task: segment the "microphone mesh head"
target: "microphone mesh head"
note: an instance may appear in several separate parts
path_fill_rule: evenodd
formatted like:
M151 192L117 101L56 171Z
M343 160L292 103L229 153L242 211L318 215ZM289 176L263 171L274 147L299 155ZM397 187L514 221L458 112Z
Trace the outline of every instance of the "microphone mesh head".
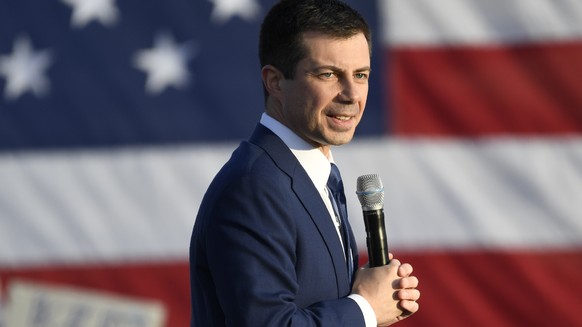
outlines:
M357 182L357 186L356 193L361 204L363 210L378 210L383 208L384 194L384 190L382 182L380 178L377 174L369 174L358 177Z

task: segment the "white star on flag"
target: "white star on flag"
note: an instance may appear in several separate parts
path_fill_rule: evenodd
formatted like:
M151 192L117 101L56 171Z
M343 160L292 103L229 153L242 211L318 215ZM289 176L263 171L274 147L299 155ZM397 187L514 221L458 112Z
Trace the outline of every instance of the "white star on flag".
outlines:
M260 5L254 0L209 0L214 4L214 8L210 18L217 23L224 23L234 16L237 15L246 20L251 21L257 18L261 10Z
M6 83L4 91L4 98L11 100L15 100L29 90L37 96L40 96L47 93L50 87L50 81L45 75L45 73L51 63L51 56L48 50L39 51L35 53L32 48L31 43L28 37L21 36L15 40L12 54L8 56L4 56L0 57L0 76L4 76Z
M134 57L134 65L139 69L143 70L147 74L146 87L146 91L151 94L159 94L166 88L170 86L181 88L187 84L190 76L187 66L187 61L195 56L195 49L191 43L187 42L180 45L176 43L171 35L167 33L161 33L155 39L153 48L145 50L140 50Z
M73 8L73 13L71 19L71 25L78 28L84 27L93 20L98 20L102 24L109 27L113 25L118 21L119 13L117 8L114 3L115 0L60 0Z

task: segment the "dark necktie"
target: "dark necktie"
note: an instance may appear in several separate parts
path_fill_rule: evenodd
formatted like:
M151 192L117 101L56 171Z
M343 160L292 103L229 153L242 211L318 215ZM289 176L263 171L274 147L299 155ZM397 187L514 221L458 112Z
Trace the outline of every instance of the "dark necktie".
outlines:
M339 170L335 164L331 163L331 170L327 185L330 192L330 197L336 216L339 220L340 224L340 234L342 238L347 263L348 277L351 284L354 266L349 235L348 230L346 201L343 184Z

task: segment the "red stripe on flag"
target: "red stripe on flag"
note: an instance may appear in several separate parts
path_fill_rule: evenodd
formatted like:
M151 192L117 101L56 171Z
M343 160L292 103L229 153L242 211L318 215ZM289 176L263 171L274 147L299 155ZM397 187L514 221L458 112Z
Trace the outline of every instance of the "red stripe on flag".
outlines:
M582 284L579 280L582 269L582 250L562 250L549 252L518 251L504 252L451 252L426 251L397 253L398 259L412 264L421 282L421 310L412 318L404 321L400 326L445 326L449 327L460 326L582 326L582 319L577 310L582 307ZM0 271L1 280L4 289L11 280L17 278L50 283L67 287L76 286L98 291L108 291L116 294L148 299L156 299L164 303L168 314L166 326L188 326L190 316L188 262L156 263L105 265L89 265L60 267L5 269ZM361 254L362 261L366 261L365 254Z
M3 290L7 290L7 285L14 279L19 279L49 283L56 286L61 285L67 288L74 286L97 292L110 292L115 295L127 296L139 299L159 301L164 305L167 314L165 326L189 326L190 320L190 304L189 271L188 262L161 263L157 262L147 263L126 263L117 264L87 264L75 266L60 266L26 268L0 268L0 280Z
M582 42L503 46L420 47L394 48L386 51L387 72L393 90L386 95L393 113L389 123L396 134L411 136L421 135L436 136L479 136L497 134L565 134L582 132Z
M582 326L582 317L579 312L582 307L582 284L580 280L582 269L582 250L563 250L542 252L525 251L465 252L440 252L436 251L397 253L398 260L411 263L415 269L414 274L419 277L421 296L419 301L420 311L412 317L398 324L399 327L424 326L440 327L473 326L477 327L552 326L570 327Z

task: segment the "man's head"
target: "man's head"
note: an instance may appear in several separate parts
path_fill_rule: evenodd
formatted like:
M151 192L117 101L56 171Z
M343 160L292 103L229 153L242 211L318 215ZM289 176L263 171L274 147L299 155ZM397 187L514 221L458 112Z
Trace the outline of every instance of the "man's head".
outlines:
M296 65L306 54L306 50L302 41L305 32L317 32L336 38L347 38L362 33L368 42L368 46L371 54L371 33L368 25L362 16L356 11L342 2L335 0L282 0L269 11L262 24L259 43L259 56L261 67L272 65L281 71L287 79L293 79Z
M260 45L260 56L262 67L262 77L266 95L266 112L311 144L327 155L330 145L339 145L347 143L352 139L355 129L363 114L367 97L370 68L370 31L364 19L355 11L341 2L330 0L282 0L269 12L262 26Z

